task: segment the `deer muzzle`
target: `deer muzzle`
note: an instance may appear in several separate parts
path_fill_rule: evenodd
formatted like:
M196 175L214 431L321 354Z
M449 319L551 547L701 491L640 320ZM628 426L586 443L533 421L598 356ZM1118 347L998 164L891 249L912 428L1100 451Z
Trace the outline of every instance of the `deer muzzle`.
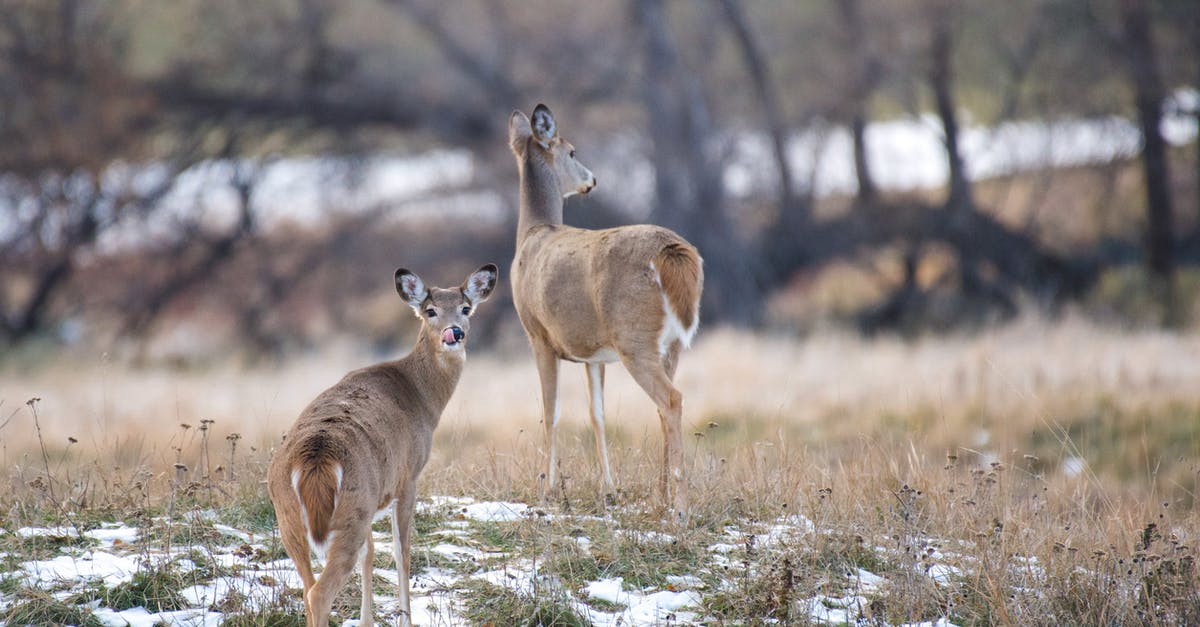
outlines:
M456 346L465 338L465 334L461 328L457 326L451 326L443 330L442 335L442 340L445 345L450 346Z

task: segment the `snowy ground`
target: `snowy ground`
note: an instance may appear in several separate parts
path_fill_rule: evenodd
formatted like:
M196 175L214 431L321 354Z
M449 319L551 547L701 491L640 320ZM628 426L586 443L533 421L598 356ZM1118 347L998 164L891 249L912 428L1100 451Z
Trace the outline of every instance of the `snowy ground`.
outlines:
M550 530L572 529L563 540L585 555L597 549L587 530L610 530L610 536L642 547L669 546L678 540L669 532L615 528L616 518L554 514L519 503L480 502L467 498L436 497L419 503L419 514L432 526L415 537L412 611L417 625L467 625L468 592L485 582L527 598L556 597L591 624L603 626L685 625L705 622L705 596L735 589L734 581L752 567L746 553L799 542L819 532L806 517L792 516L772 522L727 526L701 549L704 556L695 572L663 576L659 585L637 585L606 572L594 580L569 582L543 567L552 556L524 553L518 541L510 544L489 541L487 534L521 526ZM1 547L38 547L37 559L0 552L0 616L22 600L21 589L39 589L70 603L83 603L104 626L217 625L231 615L273 609L299 614L299 579L272 535L244 531L221 523L214 512L200 511L187 513L182 520L151 519L139 527L111 522L80 532L71 526L0 529ZM884 577L860 568L825 587L825 593L806 600L812 621L821 624L857 624L873 593L889 583ZM113 590L134 580L137 574L169 571L176 573L183 608L166 611L138 606L119 609L102 605ZM376 532L376 589L377 616L390 622L396 618L389 534ZM925 574L935 583L961 574L955 566L937 563L925 566ZM357 592L348 585L354 608L339 613L344 625L357 625L357 617ZM932 617L921 625L949 626L949 621Z

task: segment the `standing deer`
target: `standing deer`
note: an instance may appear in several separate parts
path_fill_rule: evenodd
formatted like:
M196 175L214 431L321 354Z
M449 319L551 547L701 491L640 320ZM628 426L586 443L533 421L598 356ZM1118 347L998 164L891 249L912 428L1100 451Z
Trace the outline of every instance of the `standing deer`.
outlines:
M599 230L576 229L563 224L564 198L589 192L597 184L594 175L576 159L574 146L559 136L553 114L541 103L533 111L532 120L518 110L511 113L508 136L520 173L520 208L512 273L513 297L520 320L530 340L541 385L547 457L542 486L542 500L554 486L557 460L555 433L560 414L557 392L560 359L585 364L590 398L590 414L606 495L614 492L605 439L603 393L605 364L620 361L658 408L664 440L660 487L665 502L683 517L688 503L681 434L682 395L672 384L681 348L689 346L697 329L703 280L702 261L696 249L676 233L658 226L638 225Z
M407 357L353 371L310 403L297 420L268 469L268 488L278 518L283 546L296 565L303 584L308 626L327 626L332 603L358 561L362 567L361 625L373 625L372 567L374 552L370 529L375 515L391 507L394 556L397 570L401 625L410 625L409 577L410 551L409 531L414 509L416 481L430 454L433 433L458 381L465 362L465 344L473 310L490 296L498 277L497 267L489 263L470 275L460 287L427 289L420 277L402 268L395 272L396 289L423 322L414 348ZM326 564L319 578L314 577L310 560L310 547Z

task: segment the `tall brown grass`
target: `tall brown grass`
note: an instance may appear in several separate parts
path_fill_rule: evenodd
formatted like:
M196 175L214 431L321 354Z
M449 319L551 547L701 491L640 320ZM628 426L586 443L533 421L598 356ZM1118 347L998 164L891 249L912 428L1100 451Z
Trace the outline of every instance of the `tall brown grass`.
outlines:
M698 548L716 540L727 525L768 524L798 513L812 520L817 531L785 546L746 547L740 554L745 594L706 596L707 612L731 621L757 613L797 621L796 605L829 587L829 578L857 564L889 579L862 615L898 622L945 615L976 624L1086 623L1171 622L1200 618L1195 566L1200 520L1196 499L1200 459L1200 337L1104 329L1074 319L1052 324L1030 320L972 337L867 340L831 332L801 340L710 329L684 358L676 380L684 393L689 477L697 503L687 530L669 528L656 517L654 488L661 438L652 405L619 367L610 368L607 398L611 454L621 498L639 514L623 514L622 524L635 528L669 529ZM295 360L271 371L230 368L176 372L77 362L3 373L0 440L7 477L0 501L28 512L156 507L184 492L216 503L253 499L272 448L306 402L348 369L367 363L349 352ZM535 501L542 446L535 372L527 355L473 355L439 429L421 492ZM550 507L579 514L604 510L586 419L584 375L563 377L563 492ZM540 536L545 551L556 545L551 533ZM948 572L938 585L926 573ZM32 421L36 409L42 440Z

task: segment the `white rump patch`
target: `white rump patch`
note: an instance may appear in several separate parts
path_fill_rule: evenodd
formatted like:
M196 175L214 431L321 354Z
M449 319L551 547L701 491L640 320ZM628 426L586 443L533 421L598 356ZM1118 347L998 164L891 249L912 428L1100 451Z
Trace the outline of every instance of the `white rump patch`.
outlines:
M310 547L320 562L324 563L329 546L337 532L333 530L330 531L324 542L316 542L309 527L309 516L305 505L300 496L299 488L300 468L296 466L291 475L293 488L298 500L302 520ZM336 511L343 480L343 469L340 464L335 464L335 474L337 481L337 486L334 497L334 511Z

